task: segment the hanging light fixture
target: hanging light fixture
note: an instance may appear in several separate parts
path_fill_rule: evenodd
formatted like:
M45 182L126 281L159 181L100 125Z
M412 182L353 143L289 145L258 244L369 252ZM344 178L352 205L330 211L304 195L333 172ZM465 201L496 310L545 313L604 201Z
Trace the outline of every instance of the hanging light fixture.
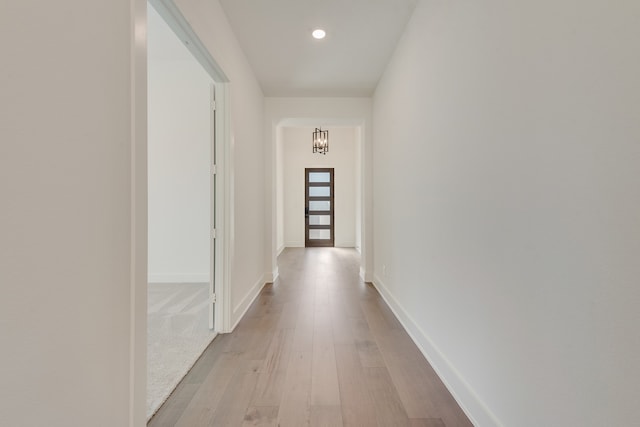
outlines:
M324 130L316 128L313 134L313 153L319 153L325 155L328 151L328 147L329 147L328 143L329 139L328 130Z

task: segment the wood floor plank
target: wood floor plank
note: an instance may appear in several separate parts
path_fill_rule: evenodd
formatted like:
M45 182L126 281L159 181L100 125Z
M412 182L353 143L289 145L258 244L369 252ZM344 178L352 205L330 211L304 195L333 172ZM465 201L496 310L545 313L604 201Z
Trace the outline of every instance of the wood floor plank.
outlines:
M226 351L238 353L242 354L246 359L255 360L265 359L270 343L276 330L275 326L279 320L280 313L272 313L243 319L228 341Z
M377 425L381 427L388 426L396 426L398 427L409 426L409 419L386 368L363 368L367 382L368 388L372 396L374 401Z
M276 325L279 323L280 313L270 314L261 317L260 322L261 323L254 328L253 342L247 352L247 356L253 359L263 359L265 358L271 342L276 332Z
M194 395L196 394L200 386L196 384L191 384L181 383L163 405L159 409L149 421L147 425L151 427L171 427L175 426L178 420L185 411Z
M274 335L273 339L266 357L263 361L259 373L259 378L255 390L253 394L252 405L257 407L266 406L279 406L282 396L291 352L293 337L293 331L290 329L279 329Z
M276 427L277 425L278 412L279 406L264 406L262 407L250 407L245 415L242 427L249 427L253 426L264 427Z
M392 327L387 323L385 327L377 322L375 312L380 308L376 305L367 307L367 315L371 316L377 326L373 334L374 334L387 368L409 418L441 418L447 426L455 426L466 427L472 425L441 381L405 331Z
M366 379L355 344L347 345L336 345L335 350L341 399L342 417L344 426L373 426L377 425L375 407L375 403L369 391Z
M312 378L311 399L312 405L329 406L336 405L340 405L340 395L335 357L335 353L331 329L322 329L314 329Z
M370 331L374 334L381 334L385 333L390 330L390 328L386 320L382 315L377 307L375 301L370 300L366 300L361 302L361 308L365 316L366 321Z
M286 370L290 354L294 334L292 329L279 329L274 334L269 347L268 351L260 369L260 373L268 373L280 370ZM272 406L270 405L257 405L260 406Z
M198 425L208 425L223 396L224 392L239 368L240 364L240 356L236 353L223 353L212 367L205 379L201 381L200 386L182 415L175 423L176 426L182 427L186 427Z
M431 379L420 377L413 371L414 367L413 358L407 358L406 352L411 353L413 349L406 348L408 343L397 335L397 331L389 325L380 312L377 303L363 303L362 306L372 333L378 345L386 366L409 417L414 418L438 418L439 413L431 396L427 395L427 382ZM410 362L410 366L406 366L406 362Z
M183 380L183 382L191 384L201 384L209 374L213 367L224 352L228 339L229 335L218 335L216 337L187 374Z
M356 347L363 367L385 367L385 362L379 350L378 345L373 336L365 319L356 319L350 324L355 341Z
M310 417L310 427L343 427L341 406L311 406Z
M431 418L429 419L410 419L410 426L413 427L446 427L445 423L439 418Z
M328 292L320 286L316 290L315 296L314 319L314 329L331 329L333 319L331 314L332 312L329 302Z
M278 325L278 329L295 329L297 320L299 315L299 307L295 301L288 301L284 303L282 312L281 313Z
M334 343L335 345L346 344L354 344L356 338L354 335L352 325L356 320L347 308L355 303L357 306L359 302L346 292L335 292L330 294L330 299L331 321Z
M307 426L310 421L312 366L312 352L295 350L292 354L289 361L283 396L280 405L278 416L278 426L287 427Z
M235 376L233 377L228 386L224 389L223 396L208 425L211 426L238 426L242 425L254 390L258 379L258 373L254 372L249 372L243 369L238 369Z
M313 300L303 302L301 305L296 323L296 327L294 331L293 348L299 351L307 352L311 353L313 349L314 323L315 314Z
M402 330L404 331L404 328L391 309L382 298L377 298L373 300L380 311L382 315L391 329Z
M354 336L350 325L353 320L348 318L341 317L336 314L332 321L332 333L334 345L344 345L355 344L356 339Z

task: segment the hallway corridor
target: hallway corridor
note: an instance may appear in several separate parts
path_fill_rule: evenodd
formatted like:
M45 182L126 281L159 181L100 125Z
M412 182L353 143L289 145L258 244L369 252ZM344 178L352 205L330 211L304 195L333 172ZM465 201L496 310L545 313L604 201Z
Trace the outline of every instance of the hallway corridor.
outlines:
M291 248L284 251L278 259L280 276L275 283L266 286L232 334L219 335L149 423L150 427L167 426L271 426L293 427L306 426L406 426L451 427L472 425L372 285L363 283L359 278L359 255L355 250L334 248Z

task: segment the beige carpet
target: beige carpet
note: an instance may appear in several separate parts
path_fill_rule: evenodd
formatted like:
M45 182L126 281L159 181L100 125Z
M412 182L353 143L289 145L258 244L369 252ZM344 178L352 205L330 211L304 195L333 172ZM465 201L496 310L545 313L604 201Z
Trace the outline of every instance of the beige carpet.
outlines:
M208 329L208 309L207 305L208 283L191 283L187 284L148 284L148 321L147 420L155 413L199 357L215 336L214 332Z

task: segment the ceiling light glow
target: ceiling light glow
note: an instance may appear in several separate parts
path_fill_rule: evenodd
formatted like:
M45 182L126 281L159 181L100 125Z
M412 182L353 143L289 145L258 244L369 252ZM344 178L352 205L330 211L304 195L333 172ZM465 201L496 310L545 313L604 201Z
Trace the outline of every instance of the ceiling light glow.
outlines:
M326 34L326 33L324 30L320 29L316 29L312 32L312 36L316 39L321 39L325 38Z

